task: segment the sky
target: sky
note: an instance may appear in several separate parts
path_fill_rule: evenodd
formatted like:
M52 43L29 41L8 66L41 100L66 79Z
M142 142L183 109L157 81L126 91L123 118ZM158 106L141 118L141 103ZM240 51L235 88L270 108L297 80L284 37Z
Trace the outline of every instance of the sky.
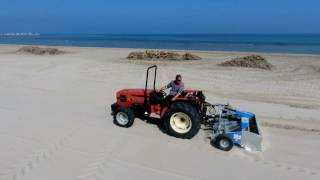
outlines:
M320 33L320 0L85 0L0 0L0 33L11 32L65 33L101 33L114 34L177 33L255 33L259 34L288 33Z

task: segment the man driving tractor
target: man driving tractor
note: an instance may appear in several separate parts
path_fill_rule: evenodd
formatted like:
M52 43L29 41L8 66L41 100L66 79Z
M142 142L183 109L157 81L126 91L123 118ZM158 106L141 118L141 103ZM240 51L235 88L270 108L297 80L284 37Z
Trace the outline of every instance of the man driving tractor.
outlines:
M171 88L169 94L163 100L163 104L165 104L171 101L175 101L181 94L184 90L184 83L182 81L182 76L179 74L177 74L175 80L172 81L167 85L159 89L158 92L161 91Z
M261 150L262 137L256 117L253 113L238 110L233 108L229 105L221 104L211 104L205 100L205 97L201 90L193 90L195 89L184 90L184 86L181 75L176 75L176 79L172 81L167 85L155 91L156 83L157 65L148 67L146 75L146 83L144 88L138 89L123 89L116 92L116 102L111 105L111 109L115 125L127 128L132 126L136 117L139 117L146 120L151 118L161 123L168 134L177 138L190 139L194 137L199 131L203 125L212 131L211 138L211 144L222 150L227 151L231 150L234 144L241 146L241 147L253 150ZM148 89L149 71L154 69L153 89ZM164 98L167 102L163 102L163 97L166 93L163 90L171 88L169 95ZM159 116L152 116L156 114Z

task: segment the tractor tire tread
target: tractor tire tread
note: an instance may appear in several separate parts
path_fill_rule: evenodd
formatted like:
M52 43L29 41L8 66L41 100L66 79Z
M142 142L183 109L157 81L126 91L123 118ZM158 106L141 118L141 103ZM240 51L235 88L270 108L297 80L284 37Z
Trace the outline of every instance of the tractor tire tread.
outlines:
M167 131L169 135L176 137L176 138L189 139L193 138L199 131L201 126L201 119L199 114L195 107L191 104L186 102L175 102L177 103L173 103L169 108L164 117L164 124ZM182 134L175 132L170 126L170 118L174 113L179 112L179 111L185 113L189 116L190 116L192 122L192 126L189 132Z
M233 142L230 137L229 137L225 134L220 134L222 135L218 135L213 143L214 146L219 149L223 151L230 151L233 147ZM222 147L219 145L219 141L223 139L225 139L229 141L229 146L227 147Z
M134 122L135 116L134 111L131 109L127 107L120 107L116 109L113 114L114 114L113 117L114 121L113 119L114 124L116 124L116 125L121 127L128 128L132 126ZM127 114L129 119L128 123L125 125L119 124L116 119L116 116L118 112L123 112Z

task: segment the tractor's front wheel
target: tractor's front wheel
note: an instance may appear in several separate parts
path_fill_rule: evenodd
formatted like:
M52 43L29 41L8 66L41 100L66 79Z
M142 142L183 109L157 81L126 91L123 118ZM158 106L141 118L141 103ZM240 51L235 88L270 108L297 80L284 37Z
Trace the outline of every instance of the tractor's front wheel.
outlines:
M190 104L182 102L178 102L171 105L168 110L164 116L164 123L167 131L169 135L179 138L187 139L191 139L193 137L197 134L199 130L201 125L200 116L198 112L194 106Z
M115 110L113 114L114 116L114 123L119 126L122 127L127 127L125 128L131 127L134 121L134 117L135 118L133 110L127 107L120 107L116 109Z

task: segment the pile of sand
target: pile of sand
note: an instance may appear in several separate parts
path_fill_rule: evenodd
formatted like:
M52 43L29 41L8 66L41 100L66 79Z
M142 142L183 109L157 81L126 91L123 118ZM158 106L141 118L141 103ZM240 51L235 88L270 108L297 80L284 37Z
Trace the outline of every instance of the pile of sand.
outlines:
M217 65L223 66L238 67L255 68L263 69L267 70L271 70L273 67L273 65L268 62L265 58L259 55L249 55L251 56L239 57L238 57L229 61L224 62Z
M29 53L37 55L47 55L45 54L53 55L64 54L65 52L56 48L44 48L31 46L28 46L21 48L16 52L21 53Z
M199 60L202 58L198 56L191 53L184 53L182 56L182 60Z
M176 52L168 51L152 51L146 50L148 51L140 52L132 52L128 55L127 59L136 60L198 60L202 59L200 57L190 53L186 53L182 54L182 55Z

